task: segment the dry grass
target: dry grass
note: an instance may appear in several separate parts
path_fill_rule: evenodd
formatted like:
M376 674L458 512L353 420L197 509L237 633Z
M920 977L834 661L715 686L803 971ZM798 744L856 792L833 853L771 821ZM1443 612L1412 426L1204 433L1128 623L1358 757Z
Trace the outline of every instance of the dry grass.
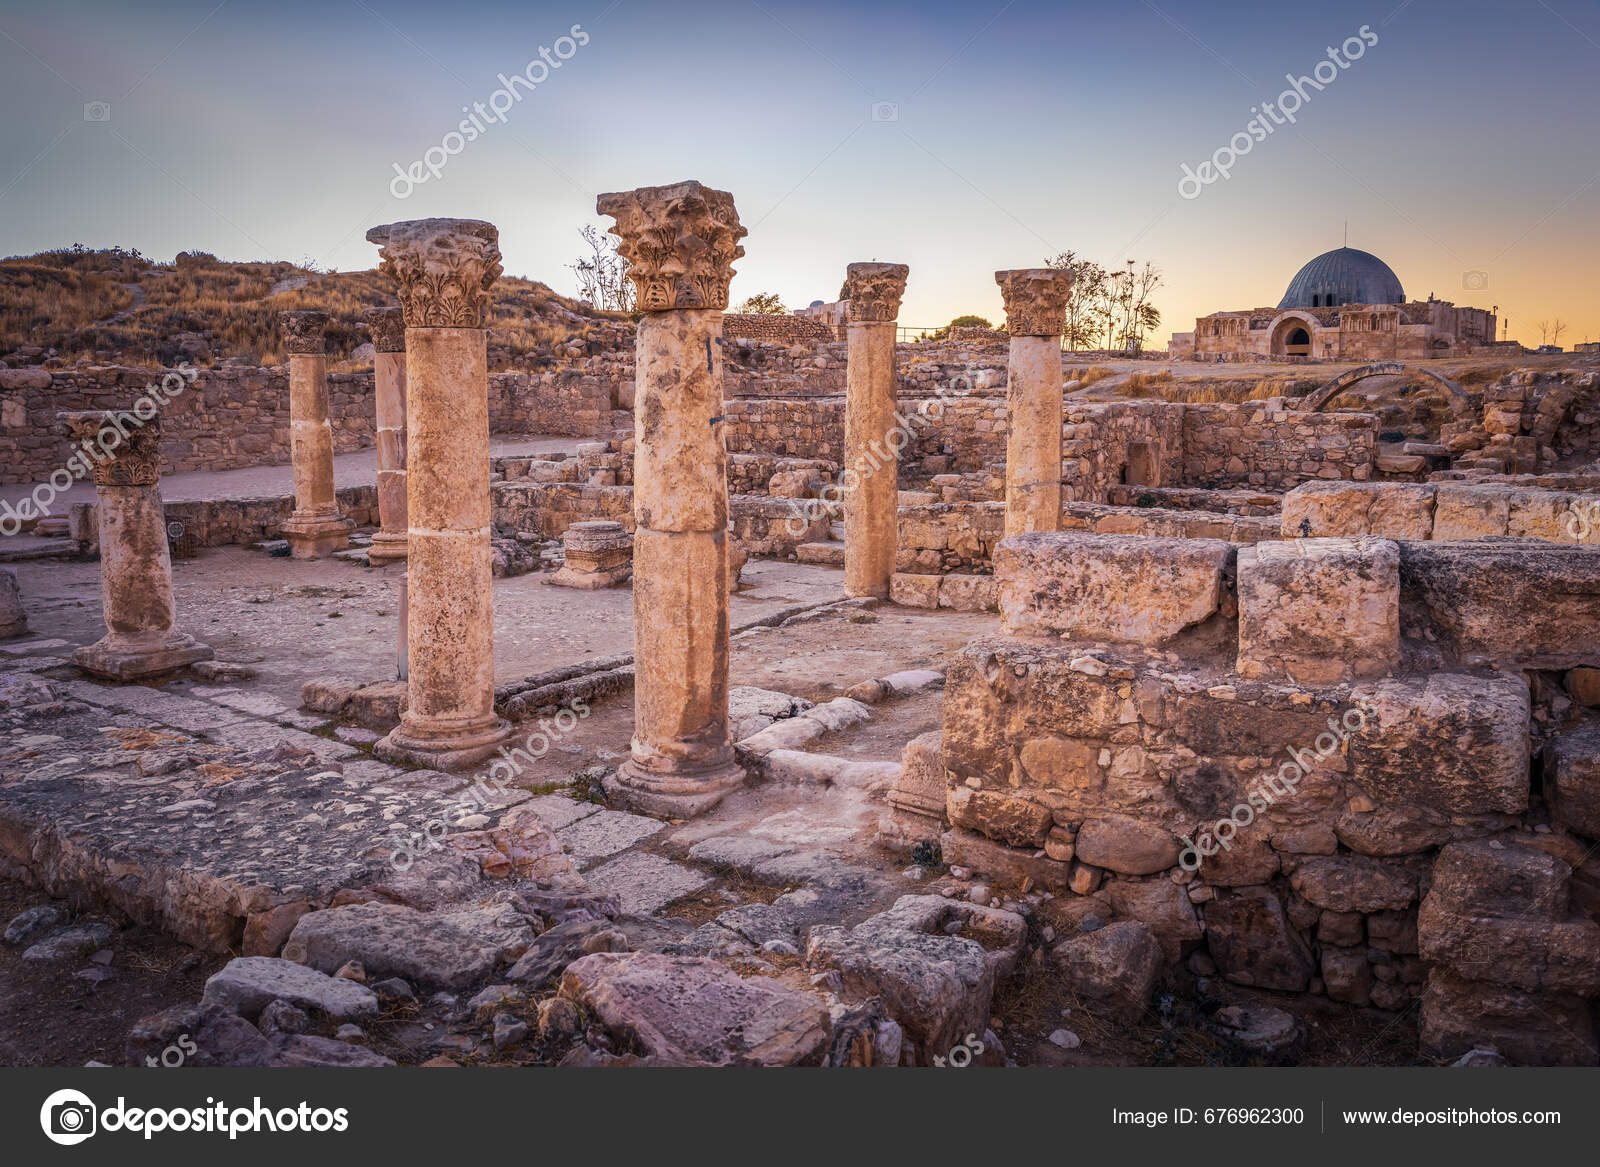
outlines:
M1117 393L1128 398L1152 398L1184 403L1203 404L1227 403L1234 404L1277 397L1293 398L1305 396L1322 383L1314 378L1267 377L1256 379L1214 379L1200 378L1175 380L1169 370L1155 374L1133 374L1125 384L1117 387Z
M1115 375L1113 370L1105 366L1091 366L1081 369L1069 369L1064 379L1069 381L1074 380L1078 381L1080 389L1087 388L1102 380Z
M369 339L358 317L363 309L395 304L393 285L376 271L323 272L288 262L227 263L200 256L182 266L152 263L134 253L111 251L66 250L0 260L0 355L30 346L54 351L62 363L90 362L135 365L173 365L181 356L181 333L201 333L212 354L201 366L239 357L253 364L279 364L285 360L275 314L289 310L317 310L329 313L328 352L333 368L348 366L350 351ZM489 326L490 368L536 368L547 362L557 344L587 334L598 322L619 317L568 300L538 282L504 276L496 285Z

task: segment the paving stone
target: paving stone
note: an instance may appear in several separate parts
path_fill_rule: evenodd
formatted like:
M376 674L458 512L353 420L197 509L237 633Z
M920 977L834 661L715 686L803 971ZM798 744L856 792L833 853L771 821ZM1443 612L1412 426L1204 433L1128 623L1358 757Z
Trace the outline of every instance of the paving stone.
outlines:
M591 891L617 895L623 912L631 914L649 914L678 898L715 882L704 873L648 853L635 851L621 855L585 873L585 879Z
M557 832L558 839L574 858L581 860L603 858L617 853L662 830L667 825L660 820L613 810L604 810L579 820Z

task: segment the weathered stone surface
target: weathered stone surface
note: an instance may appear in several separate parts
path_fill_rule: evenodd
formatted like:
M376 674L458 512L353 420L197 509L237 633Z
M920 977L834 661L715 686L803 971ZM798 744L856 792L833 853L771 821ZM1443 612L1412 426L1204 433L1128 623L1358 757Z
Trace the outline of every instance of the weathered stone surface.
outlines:
M993 792L972 789L965 786L955 786L948 789L947 813L951 825L978 831L992 839L1008 845L1036 849L1042 846L1053 824L1052 812L1039 804Z
M1186 942L1199 939L1204 932L1185 887L1163 877L1145 880L1113 880L1108 883L1104 891L1118 915L1145 924L1160 942L1165 959L1171 964L1181 960Z
M369 903L309 913L298 921L283 950L284 958L330 973L350 960L359 960L371 976L401 976L409 981L449 989L462 988L491 973L499 962L521 957L537 934L526 918L509 905L427 913L400 905Z
M1371 1003L1371 993L1373 980L1372 969L1364 949L1340 947L1324 942L1321 953L1321 974L1327 996L1332 1000L1363 1007Z
M1368 715L1366 728L1350 736L1350 777L1379 804L1396 800L1452 814L1517 813L1527 809L1530 793L1528 762L1529 697L1526 682L1519 677L1483 677L1436 673L1420 685L1413 681L1383 682L1356 693ZM1416 758L1428 758L1428 766L1419 769Z
M1456 975L1530 991L1600 995L1600 925L1570 911L1570 866L1543 852L1489 840L1476 840L1445 846L1435 864L1433 880L1418 915L1418 947L1424 959L1450 968Z
M1543 755L1544 792L1554 819L1579 834L1600 841L1600 728L1592 727L1584 730L1555 736L1546 743Z
M1413 873L1398 865L1358 856L1332 856L1305 860L1293 872L1289 882L1301 897L1320 908L1340 912L1368 913L1385 910L1402 910L1410 906L1417 898L1417 882Z
M0 640L10 639L22 636L28 631L28 625L15 572L9 569L0 569Z
M1390 540L1370 538L1310 539L1242 547L1238 554L1239 651L1237 668L1241 676L1283 678L1309 684L1326 684L1357 677L1381 676L1399 660L1399 548Z
M27 946L65 921L68 916L64 910L51 904L43 904L31 907L18 914L8 924L3 934L4 943L17 946Z
M1263 889L1251 888L1212 901L1203 906L1207 946L1223 977L1238 984L1276 990L1303 991L1308 986L1315 965L1303 940L1292 927L1277 896Z
M1013 913L933 896L910 896L850 929L834 926L814 926L807 941L806 962L814 970L838 970L844 993L856 999L880 996L890 1016L904 1028L913 1064L930 1065L934 1056L943 1056L969 1033L984 1030L997 977L1008 975L1016 965L1026 933L1025 921ZM953 934L945 930L952 923L959 929Z
M1050 953L1066 987L1097 1012L1127 1023L1137 1022L1147 1008L1162 962L1162 949L1150 929L1140 922L1124 921L1066 940Z
M336 978L294 962L262 956L236 958L207 980L202 1002L253 1017L274 1000L286 1001L295 1006L319 1011L339 1021L377 1015L379 1006L377 996L366 986L344 978Z
M1076 855L1081 861L1124 874L1143 875L1164 871L1177 863L1180 850L1179 840L1163 828L1126 817L1116 816L1087 820L1079 828L1076 839Z
M1046 851L1027 848L1014 848L991 840L976 832L956 828L943 832L939 839L943 861L949 865L966 867L976 872L1005 882L1019 884L1027 880L1040 887L1062 890L1068 887L1071 874L1070 864L1049 857Z
M595 1015L603 1026L663 1065L750 1066L818 1065L829 1042L829 1017L821 999L760 977L741 978L724 966L708 959L644 953L596 953L573 962L562 976L560 994Z
M1476 1048L1491 1048L1515 1063L1533 1066L1593 1066L1600 1062L1600 1048L1588 1003L1580 996L1558 993L1535 993L1456 976L1443 969L1433 969L1422 997L1419 1034L1423 1047L1443 1058L1455 1058Z
M1522 668L1559 669L1600 665L1600 546L1568 546L1524 540L1518 541L1409 543L1402 546L1400 571L1404 595L1416 598L1445 647L1464 665L1497 664Z
M1283 539L1306 538L1351 537L1370 534L1396 540L1424 540L1432 537L1435 485L1404 483L1365 483L1346 481L1314 481L1301 484L1284 495L1281 530Z
M1253 1055L1274 1059L1290 1055L1305 1039L1305 1026L1291 1013L1265 1004L1257 1003L1249 1005L1230 1005L1218 1010L1211 1020L1216 1032L1228 1042Z
M603 919L579 920L558 924L537 937L506 973L506 980L533 990L542 989L556 981L567 966L585 954L585 943L590 937L613 928L611 921Z
M1007 632L1054 633L1071 639L1160 644L1216 613L1222 600L1222 577L1234 554L1231 545L1222 541L1072 533L1011 535L995 551L995 576L999 580L1001 609Z

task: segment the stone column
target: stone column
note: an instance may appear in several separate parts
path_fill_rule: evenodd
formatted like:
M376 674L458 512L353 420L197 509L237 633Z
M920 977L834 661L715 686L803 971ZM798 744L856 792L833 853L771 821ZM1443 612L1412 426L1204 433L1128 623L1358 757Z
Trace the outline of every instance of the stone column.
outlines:
M171 563L159 485L161 424L157 414L140 426L128 414L108 410L59 414L67 435L87 453L75 455L91 462L97 497L103 611L108 635L74 652L73 663L88 673L120 681L131 681L172 671L214 656L211 648L176 630Z
M339 512L335 494L333 464L333 444L329 413L324 330L329 319L325 313L310 311L279 312L280 324L289 358L290 404L290 438L295 500L295 510L280 528L295 559L321 558L348 547L352 523Z
M1071 291L1071 273L1056 269L1021 269L995 272L1003 297L1010 337L1007 398L1008 411L1005 536L1060 529L1063 399L1060 340L1065 326L1065 307Z
M407 549L406 422L406 376L405 327L402 309L395 307L374 308L362 313L373 340L376 427L377 485L380 527L369 549L369 562L378 563L406 559Z
M598 211L616 219L615 233L638 293L635 405L634 532L635 722L630 757L605 784L614 798L635 810L678 818L702 813L745 780L729 736L728 500L724 438L718 424L723 413L721 331L733 261L744 253L737 241L745 235L730 194L690 182L599 196Z
M896 424L897 389L895 367L896 320L909 269L905 264L850 263L840 298L848 301L848 347L843 484L845 515L845 592L848 596L888 598L896 558L898 497L898 450L888 443Z
M380 246L380 269L396 282L405 324L408 552L408 706L399 725L374 747L380 757L446 770L468 767L497 751L511 729L494 711L493 622L488 394L485 316L491 287L501 271L496 227L484 221L429 218L374 227L366 237Z

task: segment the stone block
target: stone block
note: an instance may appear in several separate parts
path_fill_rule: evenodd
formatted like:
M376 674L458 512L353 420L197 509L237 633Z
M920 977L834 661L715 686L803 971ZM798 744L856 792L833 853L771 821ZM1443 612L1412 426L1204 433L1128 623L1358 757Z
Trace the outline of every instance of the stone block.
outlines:
M1355 538L1320 538L1258 544L1238 550L1239 674L1254 678L1284 678L1310 685L1387 674L1399 659L1399 548L1393 541L1368 536Z
M1438 968L1432 970L1421 1003L1419 1037L1423 1047L1440 1058L1453 1059L1475 1048L1495 1049L1513 1063L1534 1066L1592 1066L1600 1062L1600 1048L1587 1001L1575 995L1560 993L1531 993L1501 985L1467 979Z
M1007 632L1051 633L1072 639L1159 645L1217 613L1223 600L1223 577L1233 558L1233 546L1220 540L1192 540L1069 532L1017 535L1001 541L993 559L1000 590L1000 604Z
M896 572L890 579L890 598L892 603L908 608L934 609L939 606L941 576ZM842 551L840 557L842 563Z
M1600 727L1590 727L1583 730L1559 735L1550 739L1544 747L1543 758L1544 793L1554 821L1589 839L1600 840Z

